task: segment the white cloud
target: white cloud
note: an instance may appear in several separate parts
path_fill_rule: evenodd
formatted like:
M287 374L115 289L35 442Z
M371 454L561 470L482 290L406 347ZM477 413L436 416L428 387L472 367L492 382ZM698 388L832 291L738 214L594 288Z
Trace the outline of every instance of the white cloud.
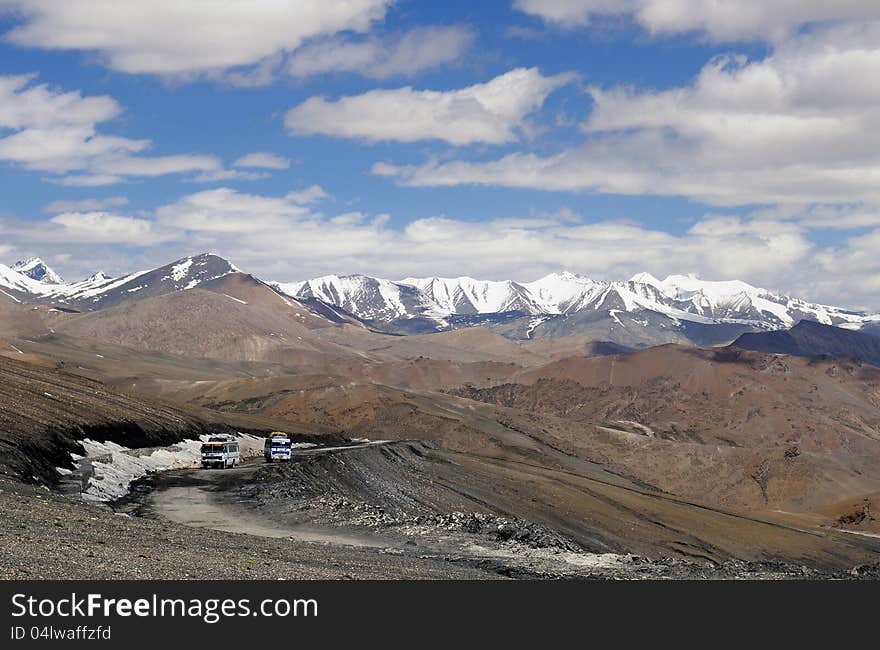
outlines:
M115 100L106 96L89 97L83 98L79 92L67 92L53 91L45 85L30 85L37 75L34 74L18 75L0 77L0 127L7 129L40 128L50 128L63 125L70 126L90 125L112 119L121 113L121 108Z
M218 2L211 0L153 0L147 3L140 0L0 0L0 8L12 9L23 21L5 35L6 40L16 44L52 50L75 50L98 53L108 67L122 72L182 75L202 73L256 64L280 52L295 50L307 39L347 31L364 32L376 21L382 19L391 0L347 0L341 3L322 0L237 0Z
M97 187L121 183L125 180L119 176L104 174L98 174L94 175L86 174L84 175L72 175L54 178L44 179L55 184L70 187Z
M485 184L558 190L580 190L622 194L679 195L722 206L754 204L861 204L880 207L880 86L863 81L880 77L880 21L863 25L843 25L812 31L782 42L763 60L748 61L740 57L722 57L709 62L690 85L661 91L638 91L628 87L590 88L595 109L583 127L584 143L549 156L520 152L489 162L450 161L405 167L382 163L373 167L377 174L398 177L403 184L422 186Z
M286 198L294 203L302 205L306 205L318 202L328 197L328 195L323 188L317 185L312 185L300 191L291 192L286 195Z
M112 207L120 207L128 204L128 198L120 196L95 199L65 200L56 200L51 202L44 207L44 211L51 213L74 212L91 212L103 210Z
M287 70L290 75L298 77L337 72L352 72L376 79L384 79L399 75L409 75L444 64L456 62L473 43L474 35L469 29L453 26L433 26L415 28L403 34L383 37L375 36L360 40L336 37L307 44L291 55L287 63Z
M547 22L565 26L580 26L587 25L592 17L613 14L626 14L635 10L639 6L637 0L514 0L513 6L520 11L538 17Z
M247 233L257 231L274 231L288 229L298 220L308 215L309 211L297 203L293 197L267 197L240 193L228 188L221 188L189 195L172 204L157 209L157 222L163 226L182 230L218 233Z
M290 159L274 154L266 152L255 152L244 155L233 163L233 166L238 167L252 168L273 169L279 170L290 168Z
M0 128L10 132L0 139L0 158L38 170L60 172L87 167L90 160L106 155L127 156L143 150L149 145L148 141L96 134L96 124L115 118L122 110L116 101L107 96L83 97L77 92L67 92L51 89L46 85L31 85L35 75L0 76Z
M63 185L91 187L116 183L129 176L151 177L170 174L195 173L221 173L224 165L215 155L181 154L161 156L140 156L152 145L148 139L135 139L99 133L99 125L118 116L122 109L115 100L107 96L84 97L78 92L65 92L43 84L33 85L34 74L0 77L0 159L32 170L52 173L60 175L49 180Z
M100 158L93 163L94 171L129 176L145 176L149 177L197 171L206 172L220 171L223 165L218 158L210 155L182 154L175 155L148 157L129 157L125 156L115 157L108 156Z
M70 212L57 215L48 220L49 224L58 227L49 229L39 236L40 240L60 243L115 244L122 244L142 246L150 246L174 239L174 234L161 232L152 220L135 218L99 211L97 212Z
M281 52L263 59L254 65L241 68L217 70L208 72L201 75L210 80L226 83L239 88L254 88L268 86L277 79L285 60L285 55ZM175 77L176 81L181 79L185 81L191 78L201 76L197 74L189 74Z
M514 0L515 8L551 23L567 27L585 26L597 17L631 15L642 27L655 34L671 34L695 31L700 32L717 41L733 41L743 39L778 39L792 34L799 28L808 24L848 21L860 21L880 19L880 5L874 0L839 0L833 3L822 0L776 0L768 1L744 0Z
M361 95L342 97L334 102L314 96L288 112L285 119L286 128L293 134L322 134L340 137L358 138L370 141L390 141L413 142L423 140L442 140L454 145L477 143L501 144L515 140L528 115L539 108L549 94L571 80L571 75L544 76L536 69L515 69L488 82L450 91L415 90L410 87L388 90L373 90Z
M805 226L816 229L839 230L847 230L880 227L880 205L873 206L862 203L826 205L819 204L813 205L781 205L753 210L750 214L753 218L762 219L790 220L796 221Z
M267 177L268 174L261 172L247 171L236 169L219 169L217 170L205 171L189 179L190 182L199 183L212 183L223 182L231 180L256 180Z

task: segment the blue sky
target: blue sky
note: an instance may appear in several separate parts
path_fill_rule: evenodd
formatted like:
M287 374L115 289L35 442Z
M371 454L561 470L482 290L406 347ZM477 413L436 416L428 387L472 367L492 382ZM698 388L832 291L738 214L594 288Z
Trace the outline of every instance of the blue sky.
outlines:
M331 273L366 273L384 276L455 275L530 280L560 268L612 280L645 270L654 274L693 273L709 279L735 278L807 298L855 307L880 308L880 130L879 91L865 82L880 70L880 11L874 2L853 2L840 9L810 1L754 3L731 0L726 9L693 0L518 0L438 3L356 0L345 6L323 2L187 2L0 0L0 263L39 254L71 280L100 268L115 274L204 250L217 251L260 277L287 281Z

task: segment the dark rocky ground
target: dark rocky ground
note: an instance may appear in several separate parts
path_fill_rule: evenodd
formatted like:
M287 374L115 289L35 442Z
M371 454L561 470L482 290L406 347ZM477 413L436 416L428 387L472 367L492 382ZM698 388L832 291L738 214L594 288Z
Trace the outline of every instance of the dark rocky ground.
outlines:
M473 566L347 547L294 543L287 539L258 537L179 525L168 522L119 514L106 507L95 506L39 488L0 478L0 579L451 579L484 579L497 576Z

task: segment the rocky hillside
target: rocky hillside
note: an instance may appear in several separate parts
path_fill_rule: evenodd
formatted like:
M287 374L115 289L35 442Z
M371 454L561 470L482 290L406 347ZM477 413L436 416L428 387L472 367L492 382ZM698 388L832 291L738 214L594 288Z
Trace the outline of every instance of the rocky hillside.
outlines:
M78 441L84 438L114 442L129 447L144 447L166 445L213 431L227 430L222 424L211 424L178 409L118 392L100 383L69 374L62 369L41 367L0 357L0 472L25 481L53 484L60 478L56 467L72 467L70 452L82 454L83 450Z
M841 495L869 494L880 488L880 406L877 401L880 370L846 361L820 361L767 355L730 349L707 351L665 346L623 355L587 358L574 357L522 372L511 381L492 387L463 387L454 394L509 409L534 422L538 437L547 443L674 492L726 506L749 509L809 510L839 500Z

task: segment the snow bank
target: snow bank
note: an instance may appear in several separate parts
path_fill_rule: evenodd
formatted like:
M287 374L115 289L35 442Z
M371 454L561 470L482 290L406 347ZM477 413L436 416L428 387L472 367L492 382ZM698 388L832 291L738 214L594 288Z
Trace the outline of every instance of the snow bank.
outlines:
M99 442L88 439L81 441L86 452L85 456L71 454L79 469L86 469L89 464L93 471L82 494L84 500L96 502L111 501L126 495L132 482L152 472L200 466L201 462L200 448L203 441L207 440L209 436L203 436L199 439L185 440L168 447L130 449L112 442ZM239 433L237 437L242 458L258 456L263 453L264 438Z

